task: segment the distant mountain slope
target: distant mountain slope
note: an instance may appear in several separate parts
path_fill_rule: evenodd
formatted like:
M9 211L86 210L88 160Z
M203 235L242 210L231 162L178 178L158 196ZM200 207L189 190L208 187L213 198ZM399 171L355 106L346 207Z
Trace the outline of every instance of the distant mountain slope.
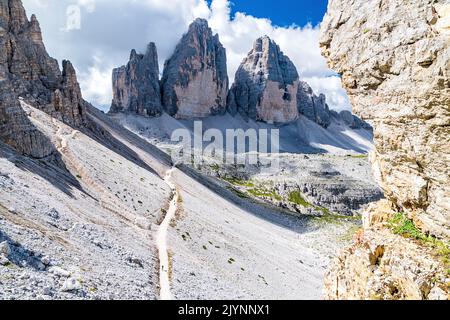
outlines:
M361 129L353 129L340 119L332 118L330 126L326 129L319 125L302 116L296 122L281 126L277 126L251 120L245 120L238 115L233 117L229 114L206 118L202 120L203 130L213 129L217 129L225 135L226 129L241 129L245 130L252 129L280 129L280 151L294 153L322 153L345 154L358 153L365 154L372 150L373 146L372 142L373 136L371 130ZM165 114L158 118L146 118L140 117L130 114L116 114L111 117L133 132L140 133L156 142L169 142L172 134L177 129L184 128L188 130L193 134L194 126L194 120L177 120Z
M114 98L109 114L126 114L159 117L161 112L160 104L164 106L165 112L176 119L191 121L197 119L204 120L206 128L232 128L236 129L270 127L277 125L289 125L282 128L284 152L334 152L341 149L364 153L371 148L370 137L371 125L347 111L339 113L330 110L324 94L316 95L307 83L299 80L299 74L295 66L275 42L265 35L255 41L252 49L244 59L236 74L233 85L228 90L228 77L226 73L226 54L218 35L213 36L206 20L196 19L178 45L172 57L166 62L160 84L157 80L158 67L155 61L156 54L156 45L151 42L146 54L140 55L133 49L128 65L113 70L113 88ZM326 130L330 125L335 127L328 132L310 125L305 118ZM166 126L158 120L148 122L160 126ZM162 94L154 90L160 85ZM163 117L162 122L171 121Z

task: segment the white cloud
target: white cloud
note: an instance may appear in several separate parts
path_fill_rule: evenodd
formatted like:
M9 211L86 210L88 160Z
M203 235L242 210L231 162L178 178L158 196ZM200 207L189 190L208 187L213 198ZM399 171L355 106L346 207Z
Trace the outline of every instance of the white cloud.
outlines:
M337 111L347 110L351 110L351 104L345 90L342 87L340 78L336 76L323 77L319 76L313 76L309 77L304 77L303 80L309 83L314 92L318 93L322 93L326 95L329 106L333 109Z
M79 82L83 94L87 99L94 102L99 105L104 106L108 106L111 102L111 87L112 83L111 76L111 67L105 67L102 63L103 59L98 56L93 56L94 62L93 66L88 67L87 71L83 70L77 71L78 78L83 80Z
M230 16L230 5L228 0L213 0L210 8L205 0L23 0L28 13L36 13L41 24L45 43L50 54L59 60L70 59L76 67L84 97L95 105L105 110L109 108L112 93L111 86L111 69L127 62L130 50L134 48L140 51L144 50L148 42L154 41L157 45L161 70L165 60L172 54L176 44L191 21L197 17L207 18L214 32L219 33L221 41L227 50L229 75L232 82L237 68L252 46L255 39L266 34L276 41L297 67L302 78L310 83L316 92L326 94L331 107L335 109L348 109L350 104L338 78L327 68L325 61L321 56L318 44L318 27L309 25L304 26L276 27L267 19L255 17L238 12L234 17ZM68 31L66 10L69 5L78 5L81 13L80 27Z

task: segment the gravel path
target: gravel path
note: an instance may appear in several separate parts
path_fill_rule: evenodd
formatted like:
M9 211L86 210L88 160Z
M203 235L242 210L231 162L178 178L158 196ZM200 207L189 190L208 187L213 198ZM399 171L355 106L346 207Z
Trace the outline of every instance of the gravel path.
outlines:
M173 198L170 203L170 206L165 216L163 221L159 227L156 239L159 256L159 266L160 294L160 300L171 300L172 298L170 280L170 261L167 241L167 237L169 227L171 222L175 217L175 215L178 209L178 205L179 195L176 186L172 181L172 174L175 168L171 168L167 173L164 180L169 186L173 192Z

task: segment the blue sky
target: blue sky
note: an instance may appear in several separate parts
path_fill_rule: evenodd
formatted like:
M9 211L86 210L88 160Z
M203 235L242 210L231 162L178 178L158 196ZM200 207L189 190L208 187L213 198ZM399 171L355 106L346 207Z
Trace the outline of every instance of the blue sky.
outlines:
M294 24L301 26L305 25L309 23L316 25L321 22L327 8L328 0L232 0L232 16L236 12L243 12L256 17L270 19L276 26L288 26Z

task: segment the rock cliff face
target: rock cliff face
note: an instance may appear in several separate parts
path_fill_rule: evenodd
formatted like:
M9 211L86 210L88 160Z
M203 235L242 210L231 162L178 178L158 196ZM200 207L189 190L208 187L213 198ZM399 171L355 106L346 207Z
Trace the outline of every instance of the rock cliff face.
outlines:
M279 47L276 43L266 36L256 40L253 48L249 53L240 66L236 74L235 82L230 91L228 101L228 109L232 115L239 113L246 118L248 118L259 121L282 123L294 122L299 116L296 97L299 87L299 75L294 65L287 56L282 53Z
M213 34L206 20L197 19L190 26L188 32L184 35L171 58L166 62L161 83L163 104L166 111L175 118L184 119L201 118L225 112L228 87L228 81L226 59L226 52L219 40L219 36Z
M157 51L156 47L154 43L150 43L145 54L137 54L135 50L132 50L128 64L119 68L113 70L113 74L112 78L113 84L113 99L111 109L111 113L123 112L134 113L145 116L157 116L161 114L162 108L159 78L159 71Z
M324 298L331 300L435 300L446 300L450 298L448 273L448 254L449 250L447 244L422 235L412 227L407 225L407 218L393 219L391 205L387 200L383 200L370 207L363 216L364 228L355 235L355 243L340 254L325 277ZM407 237L419 238L413 240Z
M75 71L70 62L63 60L63 72L60 71L57 61L49 56L42 41L42 37L39 24L34 14L29 21L20 0L0 0L0 139L22 152L28 155L40 158L49 155L53 150L52 146L47 144L44 137L29 123L21 108L19 98L32 105L73 126L81 126L85 121L85 102L82 98Z
M366 2L356 1L352 7L336 0L330 3L329 12L323 24L322 48L330 63L330 67L343 74L343 82L353 102L356 112L375 123L375 141L377 149L374 161L382 186L392 203L409 213L423 230L448 238L450 234L450 208L448 199L450 195L450 169L448 165L450 158L448 137L450 133L450 58L450 31L441 26L440 20L447 18L443 15L450 5L445 1L417 1L404 6L404 2L395 0ZM352 52L357 46L358 52Z
M446 243L450 236L450 147L448 138L450 133L450 5L446 0L428 1L404 1L398 0L358 1L331 0L322 26L321 45L323 53L328 59L330 67L342 74L343 83L349 94L356 112L374 123L376 151L372 158L375 173L388 199L391 211L404 212L421 232L440 238ZM357 249L344 253L328 277L326 295L330 298L368 298L361 293L373 285L376 274L382 274L404 284L415 282L416 286L403 285L394 287L398 297L438 298L426 290L420 293L417 284L421 281L418 273L426 269L428 257L433 257L418 247L409 254L402 254L391 244L387 244L384 249L386 257L398 257L386 259L369 270L366 279L352 283L359 289L342 288L338 283L349 283L357 270L348 266L363 263L360 259L362 250ZM366 243L383 246L386 241L397 241L397 246L404 248L411 242L396 235L386 236L386 225L378 223L366 224ZM436 283L426 282L427 287L433 287ZM374 210L376 216L381 213L379 208ZM448 294L448 284L438 289L446 288ZM407 268L410 276L404 275Z
M319 96L315 95L311 87L305 82L301 80L299 87L297 95L297 103L299 112L306 117L312 121L326 128L331 124L331 113L329 108L327 104L325 95L321 94Z

